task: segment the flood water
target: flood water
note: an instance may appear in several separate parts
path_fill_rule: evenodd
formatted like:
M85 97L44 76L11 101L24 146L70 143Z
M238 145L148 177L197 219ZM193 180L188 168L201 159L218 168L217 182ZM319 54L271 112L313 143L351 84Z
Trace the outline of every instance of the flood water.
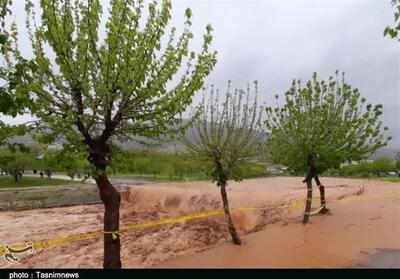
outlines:
M358 265L354 267L358 268L400 268L400 250L392 249L381 249L376 252L377 253L367 255L363 262Z

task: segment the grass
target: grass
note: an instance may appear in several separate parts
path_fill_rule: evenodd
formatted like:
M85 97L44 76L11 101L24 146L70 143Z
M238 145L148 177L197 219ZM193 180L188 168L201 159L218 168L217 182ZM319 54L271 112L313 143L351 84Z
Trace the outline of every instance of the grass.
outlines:
M127 173L117 173L115 174L110 174L110 177L126 179L144 179L160 181L172 181L176 182L189 180L190 181L208 180L209 179L206 175L202 174L194 174L193 176L189 176L183 175L181 179L179 176L174 176L170 177L169 175L159 174L161 175L154 176L154 174L145 174L139 175L141 174Z
M39 201L44 200L48 197L44 196L32 196L28 197L25 197L24 200L29 201Z
M14 177L10 176L0 176L0 188L9 188L30 187L50 186L67 185L72 185L81 184L84 182L78 181L73 181L58 179L52 179L33 177L22 177L21 181L15 182Z
M183 174L182 177L175 175L171 176L166 174L157 174L156 176L153 174L142 174L142 175L135 173L113 173L109 175L109 177L125 179L152 180L156 181L169 182L195 181L203 181L212 180L212 178L207 176L203 173L194 173L190 175ZM272 175L269 173L264 173L260 174L256 174L250 175L243 177L243 179L269 177Z
M97 189L93 187L78 187L49 187L41 188L35 187L24 190L21 188L11 191L0 191L0 211L18 210L51 207L86 204L101 203L100 197Z

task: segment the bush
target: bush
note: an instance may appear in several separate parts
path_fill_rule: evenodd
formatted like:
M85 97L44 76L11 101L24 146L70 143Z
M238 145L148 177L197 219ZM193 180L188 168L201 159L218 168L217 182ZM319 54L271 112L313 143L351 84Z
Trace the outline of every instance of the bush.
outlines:
M249 164L244 166L242 172L243 170L243 177L246 178L259 177L263 177L271 175L270 171L267 170L266 166L254 163L255 164Z
M339 170L339 175L350 176L356 176L367 177L371 175L375 175L380 176L382 173L385 174L396 171L396 167L393 161L387 158L380 158L370 162L362 162L358 164L354 165L350 165L344 166Z
M376 175L380 176L382 172L383 173L388 174L386 173L391 172L392 172L396 170L395 164L390 159L384 158L379 158L381 159L376 159L372 164L370 171Z

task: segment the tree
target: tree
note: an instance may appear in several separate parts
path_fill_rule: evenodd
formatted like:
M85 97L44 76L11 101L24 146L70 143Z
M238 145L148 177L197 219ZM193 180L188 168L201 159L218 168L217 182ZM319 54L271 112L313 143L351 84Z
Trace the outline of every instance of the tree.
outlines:
M17 182L22 179L22 175L26 166L31 158L28 157L30 156L15 156L14 158L16 158L9 163L9 168L8 172L14 176L15 180L15 182Z
M394 26L387 26L384 31L384 36L389 36L392 38L396 38L399 40L400 40L399 36L400 32L400 0L392 0L391 2L394 9L395 10L394 15L395 19Z
M16 62L9 59L9 52L15 50L10 42L10 37L16 40L16 34L17 36L15 25L11 25L11 33L6 26L6 20L7 15L12 13L8 6L13 2L10 0L0 0L0 55L1 59L0 64L0 115L7 115L15 117L16 115L24 113L24 109L29 101L25 93L17 93L18 84L27 78L27 76L23 74L24 70L29 64L28 60L22 59ZM22 145L10 143L9 139L13 136L24 135L26 132L26 127L23 125L8 125L0 120L0 146L7 145L11 148L19 147L23 147ZM8 68L3 66L4 62L8 64Z
M383 173L387 174L388 173L393 171L397 171L395 165L391 159L387 158L380 158L378 159L377 159L372 162L361 162L357 164L345 166L340 169L341 173L345 175L349 175L368 176L372 174L379 176Z
M189 50L189 42L193 36L190 30L192 14L190 9L186 9L184 29L178 38L176 29L172 28L165 43L163 39L171 16L171 4L169 0L153 1L148 4L148 15L143 21L144 1L124 0L114 0L110 2L109 14L105 27L105 38L101 40L100 23L103 12L100 0L41 0L40 4L41 8L41 21L35 20L35 9L30 1L26 2L28 32L34 55L30 69L25 71L31 80L20 87L20 91L28 92L32 100L30 110L38 120L35 124L36 132L49 142L60 138L74 146L85 146L105 210L104 215L104 268L121 268L120 253L119 218L120 195L110 182L105 171L111 162L112 156L110 145L114 140L122 141L132 137L158 138L162 135L168 134L172 135L185 127L181 124L181 114L191 103L193 94L203 86L203 81L213 68L216 62L216 53L210 50L212 28L208 24L203 40L202 50L198 53ZM23 59L18 51L14 51L13 57L18 61Z
M16 159L15 155L1 154L0 159L0 175L6 174L5 175L9 174L11 169L11 165L15 163L14 162Z
M10 11L8 5L10 4L8 0L0 0L0 47L2 57L5 52L5 46L7 42L8 34L5 28L5 19L7 15ZM9 95L6 91L6 85L2 85L7 81L5 79L7 75L4 68L0 67L0 113L3 114L7 112L10 104L10 100ZM10 129L5 123L0 120L0 146L4 145L5 141L10 135Z
M0 46L3 47L6 43L8 35L5 29L5 19L8 14L11 13L11 12L8 6L12 4L12 1L10 0L0 0Z
M220 189L224 211L230 233L234 244L240 245L241 241L238 235L231 217L226 189L228 180L233 179L239 182L242 178L242 166L256 155L259 140L262 109L258 106L256 96L253 103L250 100L250 88L246 91L240 90L235 90L233 94L230 91L230 82L224 100L220 105L218 93L212 88L208 98L203 97L203 101L195 111L193 118L195 134L192 139L182 138L191 156L202 162L206 168L207 174L211 176ZM257 93L257 83L255 83L256 95Z
M372 172L373 174L373 163L365 162L361 162L354 166L355 169L354 174L361 176L365 176L363 177L369 176Z
M386 174L389 172L395 171L395 165L391 159L387 158L380 158L374 160L371 167L371 172L372 172L380 177L382 173Z
M171 162L171 166L173 175L177 177L181 180L182 180L183 176L183 161L180 157L179 159L176 159ZM172 179L172 175L170 175L171 180Z
M396 154L395 161L396 161L395 165L397 170L399 171L399 176L400 174L400 152L399 150Z
M152 173L154 177L154 179L157 179L157 175L161 173L163 165L161 160L160 162L160 158L157 158L155 155L157 154L153 154L152 159L150 159L150 165L149 163L150 169L150 173Z
M64 145L62 150L58 150L47 154L44 158L46 165L51 168L60 170L65 171L68 176L72 179L74 179L75 175L81 168L82 170L86 167L84 163L85 156L82 151L78 151L74 148L72 146Z
M318 80L315 72L312 79L303 87L300 81L294 80L291 87L285 94L285 104L280 108L277 95L277 103L275 108L267 107L266 133L268 138L266 146L273 162L284 164L294 172L298 174L306 174L304 182L307 186L307 200L304 214L303 223L307 223L310 215L312 192L312 178L319 188L321 204L319 212L323 213L327 212L324 186L320 183L319 174L330 168L339 168L342 162L354 160L358 161L365 158L378 149L386 144L390 137L385 138L380 119L382 112L382 105L365 105L365 98L360 98L360 92L344 82L344 73L340 82L338 71L335 79L331 76L327 82Z
M47 151L47 146L43 145L39 143L37 143L30 146L29 147L31 155L34 160L38 160L44 157Z
M132 167L133 163L133 161L130 157L129 155L132 155L128 152L124 152L124 151L120 149L118 150L113 152L113 161L111 166L112 170L112 172L114 175L118 172L126 173L129 172Z
M139 174L140 179L142 176L142 174L148 173L148 172L150 165L150 161L146 158L139 158L141 157L135 159L135 161L134 166L135 164L135 172L136 170Z
M3 173L8 174L14 176L16 183L22 178L22 174L24 170L27 166L32 165L33 160L28 152L28 149L24 148L16 148L10 147L12 148L5 148L1 149L0 156L0 172L2 176Z

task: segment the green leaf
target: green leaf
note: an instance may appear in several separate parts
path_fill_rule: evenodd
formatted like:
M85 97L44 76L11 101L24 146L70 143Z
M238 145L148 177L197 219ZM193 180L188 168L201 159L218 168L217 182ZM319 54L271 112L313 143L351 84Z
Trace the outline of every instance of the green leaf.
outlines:
M8 37L8 36L4 34L0 34L0 44L4 45L7 41Z
M187 8L185 11L185 15L187 18L191 18L192 16L192 12L190 8Z

